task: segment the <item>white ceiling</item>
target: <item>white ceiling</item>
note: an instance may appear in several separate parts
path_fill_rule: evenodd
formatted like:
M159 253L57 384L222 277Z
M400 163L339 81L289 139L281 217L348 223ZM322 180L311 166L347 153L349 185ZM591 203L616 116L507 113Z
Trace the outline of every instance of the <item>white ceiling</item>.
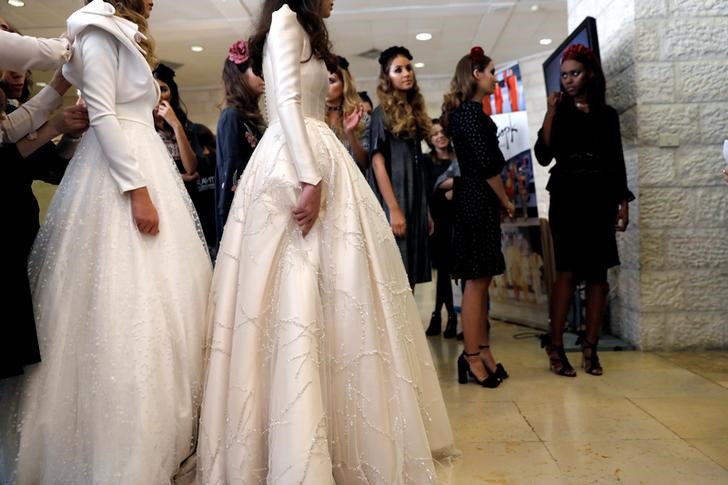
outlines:
M377 60L358 57L359 53L372 49L383 49L391 45L404 45L412 51L416 61L425 63L425 67L418 70L418 79L440 86L450 78L456 61L474 45L481 45L497 64L553 49L567 34L566 0L362 0L336 0L333 14L328 23L336 52L348 58L352 71L361 87L373 91L378 70ZM229 45L234 41L249 35L261 0L156 0L151 19L151 28L158 45L158 58L182 65L177 70L180 87L218 87L221 68ZM0 0L0 15L26 34L54 37L64 30L65 18L84 2L80 0L25 0L26 6L22 8L10 7L5 0ZM423 42L414 39L418 32L429 32L433 34L432 40ZM554 38L554 45L546 47L539 44L539 38ZM190 45L203 45L204 53L190 52ZM426 97L441 98L442 93L425 93Z

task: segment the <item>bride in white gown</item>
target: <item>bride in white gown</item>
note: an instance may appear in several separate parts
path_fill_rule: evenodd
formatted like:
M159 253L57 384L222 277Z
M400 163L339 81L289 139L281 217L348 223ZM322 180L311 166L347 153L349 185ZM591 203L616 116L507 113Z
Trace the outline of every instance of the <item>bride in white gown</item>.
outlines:
M29 270L42 362L27 369L26 376L0 383L0 484L57 484L168 484L181 463L193 450L197 413L201 395L205 315L212 269L192 206L174 165L153 126L152 111L160 94L149 67L135 39L142 41L137 24L117 15L133 18L145 27L144 13L133 8L152 1L114 0L119 12L109 3L95 0L68 18L69 33L75 38L73 57L62 73L79 88L86 103L91 124L65 174L38 235L29 260Z
M328 74L324 60L331 57L322 19L329 16L332 0L265 0L262 7L260 32L252 41L254 58L265 40L262 56L269 124L240 181L224 231L213 279L212 300L214 321L198 445L198 480L205 485L250 484L427 484L437 482L435 462L457 455L444 403L413 295L390 227L379 204L354 161L324 121Z

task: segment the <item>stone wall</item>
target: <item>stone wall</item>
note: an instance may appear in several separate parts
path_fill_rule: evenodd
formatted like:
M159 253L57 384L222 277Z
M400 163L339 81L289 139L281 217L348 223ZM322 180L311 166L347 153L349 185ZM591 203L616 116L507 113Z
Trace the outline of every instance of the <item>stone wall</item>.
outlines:
M728 189L720 179L722 141L728 134L728 2L717 0L569 0L569 28L575 28L587 14L597 19L603 63L608 83L608 100L620 113L630 186L639 199L631 205L631 228L619 238L623 265L613 273L612 328L619 335L643 349L728 348Z

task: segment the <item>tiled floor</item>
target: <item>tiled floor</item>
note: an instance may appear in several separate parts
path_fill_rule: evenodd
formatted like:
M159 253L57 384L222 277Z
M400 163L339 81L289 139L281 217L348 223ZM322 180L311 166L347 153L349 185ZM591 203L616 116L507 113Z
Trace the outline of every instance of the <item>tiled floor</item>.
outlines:
M601 352L605 375L597 378L581 372L573 380L549 374L545 354L535 338L515 339L515 335L530 329L494 321L491 343L496 357L512 376L497 389L480 388L474 384L458 385L456 378L455 362L462 343L437 337L429 338L457 443L463 454L451 473L453 483L460 485L473 484L728 484L728 352L678 353ZM432 302L431 287L424 285L416 291L423 320L429 318ZM570 359L576 368L580 361L580 353L569 353Z

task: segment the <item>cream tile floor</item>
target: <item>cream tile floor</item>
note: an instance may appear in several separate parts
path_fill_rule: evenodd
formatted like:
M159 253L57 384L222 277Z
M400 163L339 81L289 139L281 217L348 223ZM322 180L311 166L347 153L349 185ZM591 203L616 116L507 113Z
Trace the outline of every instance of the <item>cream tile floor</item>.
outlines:
M572 380L549 373L545 354L535 338L517 339L513 337L531 329L494 321L491 342L496 358L505 365L512 376L497 389L484 389L472 384L457 384L455 362L461 348L461 342L434 337L429 339L457 443L464 454L449 475L455 484L728 484L728 352L687 352L675 353L601 352L605 375L597 378L581 372ZM417 287L416 295L425 327L429 320L434 294L431 284ZM575 366L580 363L580 353L569 353L570 359Z

